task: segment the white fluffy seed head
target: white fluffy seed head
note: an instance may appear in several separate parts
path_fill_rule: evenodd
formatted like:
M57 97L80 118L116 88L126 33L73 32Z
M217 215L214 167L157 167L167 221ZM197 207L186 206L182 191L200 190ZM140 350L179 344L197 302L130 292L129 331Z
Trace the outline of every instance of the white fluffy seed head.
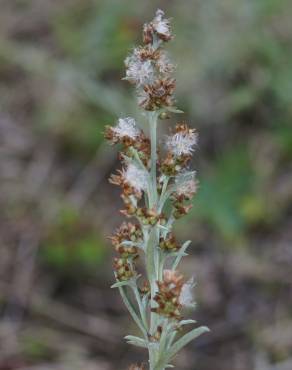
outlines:
M131 117L128 117L124 118L120 118L118 121L117 126L112 129L115 133L115 134L122 138L125 137L130 137L131 139L135 139L139 136L141 132L139 128L136 125L135 119Z
M138 168L135 164L131 163L129 163L126 169L123 173L123 176L126 182L131 186L138 191L142 191L147 189L148 179L149 174L145 170Z
M176 187L176 193L179 195L188 195L190 196L196 193L198 184L197 183L196 178L195 180L196 171L187 171L183 173L176 177L175 181Z
M179 298L179 301L182 306L187 307L194 307L195 305L193 293L194 284L194 280L195 279L191 278L184 284L183 284Z
M169 20L165 18L164 19L165 13L160 9L159 8L156 12L155 18L153 20L153 26L155 31L159 34L164 36L168 38L171 37L171 33Z
M197 135L194 131L191 131L187 132L178 132L171 136L168 136L167 139L166 144L167 148L170 152L176 156L187 155L191 155L194 150L194 147L197 143Z
M134 49L133 54L126 58L125 62L126 68L127 66L126 72L126 76L125 78L131 82L135 83L137 86L141 86L147 84L153 83L155 76L155 71L152 64L151 60L140 60L137 49Z

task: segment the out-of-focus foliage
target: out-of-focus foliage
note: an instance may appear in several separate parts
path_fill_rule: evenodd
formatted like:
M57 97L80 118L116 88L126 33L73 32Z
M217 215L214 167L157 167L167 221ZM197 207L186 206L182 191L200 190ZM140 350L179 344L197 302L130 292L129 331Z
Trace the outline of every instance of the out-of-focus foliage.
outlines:
M245 148L235 148L227 151L221 156L218 156L218 162L215 171L208 176L206 173L200 185L200 190L198 194L197 199L194 205L194 215L205 220L221 232L223 237L227 238L238 237L244 233L247 221L244 216L240 211L244 201L244 196L250 193L253 180L253 176L252 167Z
M55 226L50 233L42 249L43 256L47 261L50 264L61 269L66 269L68 274L68 268L72 270L75 268L85 267L95 271L103 260L105 255L105 247L104 242L101 242L100 237L89 225L85 223L83 219L72 209L61 209L58 219Z
M292 107L292 0L212 0L139 2L131 0L2 0L0 14L0 277L0 306L3 323L0 328L0 369L17 369L34 364L41 370L49 363L57 369L117 369L140 358L130 360L122 344L122 314L118 297L108 289L112 279L110 250L106 238L120 222L117 209L121 207L119 196L107 182L107 177L115 166L116 152L103 144L103 128L121 116L132 115L144 126L144 121L137 110L131 89L121 79L124 74L123 60L140 36L141 24L152 17L158 6L174 19L175 40L170 47L177 70L177 102L186 114L161 123L162 134L178 119L188 120L199 132L200 140L195 161L200 185L192 213L178 228L181 239L192 238L194 247L185 274L195 274L198 284L197 292L199 305L195 318L212 328L212 334L182 356L178 367L182 369L199 368L203 370L270 370L292 368L291 308L292 218ZM7 322L21 323L11 329ZM109 349L115 346L115 357Z

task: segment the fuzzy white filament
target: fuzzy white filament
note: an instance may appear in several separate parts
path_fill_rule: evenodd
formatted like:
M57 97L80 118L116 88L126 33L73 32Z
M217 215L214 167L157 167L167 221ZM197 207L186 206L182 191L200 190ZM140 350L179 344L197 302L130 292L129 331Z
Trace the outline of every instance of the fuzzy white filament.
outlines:
M179 297L179 301L182 306L187 307L194 307L195 305L195 303L193 295L193 289L195 285L194 280L195 279L191 278L184 284L183 284L181 292Z
M155 76L155 72L151 61L150 60L146 60L142 61L137 54L137 50L134 50L133 54L126 58L125 62L126 68L127 66L126 73L126 79L138 85L139 86L154 82L153 81Z
M169 37L171 36L170 25L169 20L164 18L165 14L161 9L158 9L156 12L155 19L154 17L153 24L154 30L159 34L164 36Z
M118 136L122 138L125 137L129 137L132 139L136 139L140 134L140 130L136 125L135 119L131 117L128 117L124 118L120 118L116 127L113 128L113 130Z
M185 172L176 177L175 181L176 187L176 193L179 195L191 195L196 193L197 189L197 182L195 178L196 172L197 171L188 171L190 172Z
M129 163L126 170L125 170L123 174L124 178L127 183L138 191L142 191L147 189L149 173L144 170L139 168L134 164L133 163Z
M183 131L167 137L166 145L168 150L169 150L176 156L187 155L191 155L194 150L194 147L197 143L197 135L194 131L184 132Z

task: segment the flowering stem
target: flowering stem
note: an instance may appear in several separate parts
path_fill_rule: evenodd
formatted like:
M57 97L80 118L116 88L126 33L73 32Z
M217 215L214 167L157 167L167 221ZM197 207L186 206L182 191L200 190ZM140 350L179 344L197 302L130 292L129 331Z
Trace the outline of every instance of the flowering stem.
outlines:
M186 324L195 323L195 320L182 320L183 309L194 305L191 290L193 286L193 280L185 282L183 276L177 271L177 267L185 253L190 241L181 245L177 243L172 229L174 221L188 213L191 207L188 203L196 192L195 171L188 171L188 166L197 141L197 135L194 129L189 128L186 123L178 123L173 133L167 137L166 145L167 151L165 156L161 155L158 160L157 145L157 129L158 117L167 118L170 112L182 113L174 107L174 99L175 79L171 76L174 68L163 48L164 44L172 39L170 21L164 17L164 12L158 9L153 20L143 26L143 46L135 48L132 54L124 60L127 68L125 79L136 85L137 96L140 107L145 110L149 126L150 140L131 117L120 118L116 127L106 126L105 137L113 144L122 144L121 160L124 166L117 175L111 175L110 182L122 188L122 196L125 206L122 214L136 219L136 224L124 222L111 238L112 243L118 255L114 261L115 276L117 281L112 287L118 288L127 309L141 331L141 337L129 335L125 337L130 344L149 349L149 370L164 370L179 350L208 329L204 327L193 329L176 340L176 335ZM144 252L146 280L142 286L138 285L139 274L136 268L136 259ZM143 366L133 365L130 370L144 370Z
M157 155L157 113L155 112L149 112L149 122L150 130L151 152L151 170L152 188L153 200L153 204L150 205L153 207L155 207L157 200L157 179L156 175Z
M156 168L157 162L157 112L148 112L149 124L150 135L151 151L151 168L150 172L151 182L152 186L151 187L150 208L156 209L158 205L157 178ZM151 293L150 306L153 307L155 302L153 299L155 296L157 288L156 285L157 275L159 270L159 266L157 266L157 262L159 259L157 246L159 241L159 230L157 226L153 226L151 233L153 236L149 241L148 247L145 254L151 254L146 256L150 264L152 264L152 268L148 269L148 277L150 285ZM150 370L156 370L155 366L157 354L157 349L153 346L149 345L149 366ZM157 314L151 311L150 316L150 334L154 335L156 329L157 323Z
M151 151L151 169L150 171L152 187L151 186L150 208L157 208L157 177L156 173L157 155L157 112L148 112L149 124L150 135ZM156 225L152 229L151 233L153 236L149 241L147 250L146 251L149 269L148 270L148 277L151 289L151 306L152 306L154 295L155 297L156 290L157 268L155 268L157 264L154 262L157 262L157 246L159 239L159 231ZM151 333L155 330L156 318L156 314L151 311L150 322L150 329Z
M154 308L154 299L157 289L156 285L157 275L156 268L157 254L157 246L159 237L158 233L159 231L155 225L152 229L149 240L148 245L146 252L146 256L148 268L148 278L150 286L151 292L150 306ZM157 314L151 311L150 318L150 334L153 335L156 328L156 320Z

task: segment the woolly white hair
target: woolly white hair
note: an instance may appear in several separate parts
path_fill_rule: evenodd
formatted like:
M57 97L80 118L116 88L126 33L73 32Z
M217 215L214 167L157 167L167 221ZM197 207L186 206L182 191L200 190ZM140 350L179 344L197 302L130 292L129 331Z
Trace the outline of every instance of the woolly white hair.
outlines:
M176 190L176 192L180 195L188 194L192 194L196 193L197 189L197 182L195 178L196 174L196 171L185 171L177 176L175 180Z
M155 30L158 34L165 35L166 37L170 37L171 35L169 20L164 18L165 14L161 9L158 9L156 12L155 18L153 20L153 26Z
M142 169L138 168L135 164L131 163L129 163L126 169L123 174L124 178L128 184L134 188L138 191L146 190L147 189L149 173L148 172Z
M183 284L181 292L179 297L179 301L182 306L187 307L194 307L195 305L193 294L193 287L195 286L194 279L195 278L191 278L184 284Z
M135 83L138 87L153 82L155 75L155 71L151 61L149 60L142 60L139 58L137 49L134 49L133 53L125 59L125 64L127 68L126 71L126 75L125 79Z
M135 119L131 117L127 117L125 118L120 118L118 121L117 126L113 128L113 131L120 137L129 137L133 139L137 138L137 136L139 136L141 132L139 128L136 125Z
M194 147L197 143L197 135L196 133L191 131L192 132L179 132L167 137L166 145L169 150L176 156L186 155L190 155L194 151Z

